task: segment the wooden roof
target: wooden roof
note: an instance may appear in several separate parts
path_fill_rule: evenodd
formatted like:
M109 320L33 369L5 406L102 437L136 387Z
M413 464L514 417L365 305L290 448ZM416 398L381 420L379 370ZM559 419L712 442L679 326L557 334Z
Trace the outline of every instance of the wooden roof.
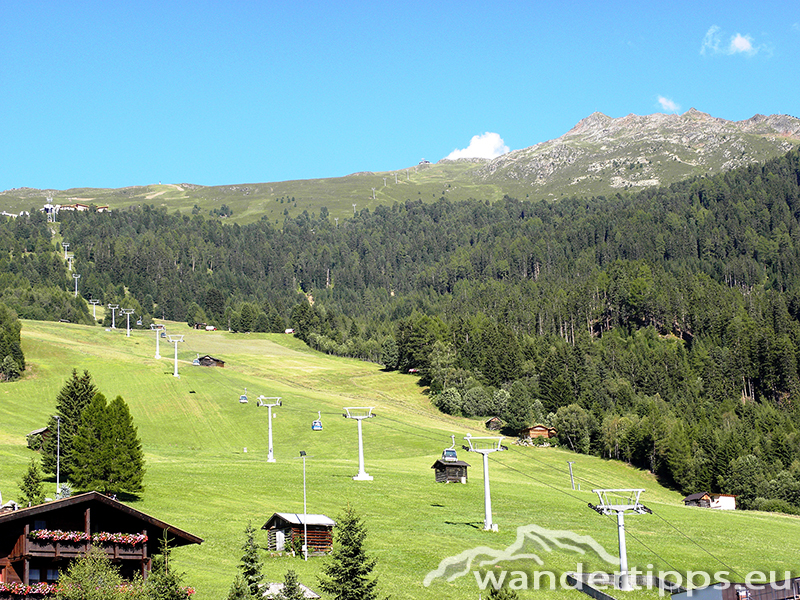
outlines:
M86 507L104 509L108 511L122 513L132 519L150 526L161 531L159 536L166 532L173 539L172 544L178 546L203 543L203 539L180 529L98 492L92 491L30 507L0 514L0 526L39 516L44 516L51 513Z
M459 460L453 461L446 461L441 459L437 459L437 461L433 464L431 468L435 468L438 466L454 466L469 467L470 465L464 461Z
M306 515L294 513L274 513L261 529L271 529L276 525L278 520L282 520L290 524L297 525L303 525L304 519L306 525L327 526L331 527L335 526L336 522L325 515L319 514L306 514Z

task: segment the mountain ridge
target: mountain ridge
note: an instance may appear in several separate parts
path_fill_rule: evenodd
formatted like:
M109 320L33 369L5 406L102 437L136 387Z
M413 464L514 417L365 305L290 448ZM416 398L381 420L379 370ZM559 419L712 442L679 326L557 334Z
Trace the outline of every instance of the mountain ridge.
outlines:
M49 199L58 204L90 203L118 208L149 203L185 213L218 215L243 223L269 217L277 225L286 218L327 209L331 216L344 219L358 210L417 199L427 202L443 197L455 200L478 198L494 202L506 196L550 200L562 197L589 197L670 184L695 176L708 176L778 157L800 144L800 118L779 114L754 116L741 121L729 121L692 108L682 114L627 115L616 119L597 111L582 119L563 135L492 159L444 159L384 172L358 171L341 177L271 182L203 186L194 184L130 186L116 189L76 188L61 191L20 188L0 192L0 209L17 214Z

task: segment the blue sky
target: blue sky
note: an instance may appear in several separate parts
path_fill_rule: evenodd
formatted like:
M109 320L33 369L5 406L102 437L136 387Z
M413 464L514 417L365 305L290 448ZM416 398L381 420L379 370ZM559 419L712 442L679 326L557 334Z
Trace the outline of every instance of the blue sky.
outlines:
M683 112L692 107L728 120L742 120L759 113L800 115L800 5L796 2L544 2L261 2L35 1L1 0L0 7L0 188L120 187L161 182L214 185L342 176L353 172L400 170L425 158L434 162L470 145L474 136L483 152L523 148L561 135L595 110L617 118L630 113Z

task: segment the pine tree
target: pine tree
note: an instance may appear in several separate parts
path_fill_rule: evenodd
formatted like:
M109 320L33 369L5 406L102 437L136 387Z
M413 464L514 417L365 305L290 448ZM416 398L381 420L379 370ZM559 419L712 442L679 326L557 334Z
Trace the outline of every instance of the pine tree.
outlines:
M183 574L176 571L171 564L171 551L166 534L160 541L161 553L153 558L152 567L145 584L150 600L186 600L187 592L183 585Z
M498 588L492 588L488 596L489 600L518 600L519 596L516 591L505 586Z
M244 554L241 558L239 567L242 572L242 576L245 584L254 597L260 597L259 585L263 579L262 565L262 561L259 555L259 550L255 540L255 530L249 521L245 531L245 542L242 547Z
M97 390L88 371L84 371L80 377L74 368L71 375L60 391L56 399L56 412L60 419L60 436L56 436L58 427L55 417L51 417L48 425L50 433L45 440L42 451L42 468L47 473L56 474L58 437L60 437L60 463L62 479L72 476L73 469L71 457L72 453L72 440L80 424L82 411L94 396Z
M71 458L74 469L72 480L77 488L85 490L93 489L106 493L137 493L143 490L144 460L138 435L127 406L122 398L118 396L108 405L102 393L97 393L83 411L80 425L74 437Z
M283 588L277 597L277 600L304 600L305 596L303 591L299 584L296 572L289 569L285 575Z
M250 592L250 590L241 574L237 574L231 585L227 598L227 600L253 600L254 596Z
M328 561L323 565L323 576L319 578L321 590L338 600L377 600L377 579L369 579L377 561L367 556L364 547L366 533L363 523L352 507L348 506L341 517L337 519L337 530L334 546Z
M19 504L25 506L31 506L40 504L45 501L45 494L42 479L42 475L37 462L32 458L29 467L21 482L20 486L21 494L19 500Z
M127 405L121 396L117 396L108 406L108 420L110 424L109 439L110 462L109 483L119 491L138 493L143 490L143 479L145 471L144 462L144 457L138 433Z

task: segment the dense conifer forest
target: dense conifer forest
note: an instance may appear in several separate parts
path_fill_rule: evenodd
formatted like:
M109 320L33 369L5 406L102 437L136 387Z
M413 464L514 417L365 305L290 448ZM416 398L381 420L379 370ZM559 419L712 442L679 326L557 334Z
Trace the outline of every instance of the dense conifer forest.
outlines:
M579 452L593 453L652 470L665 483L686 492L717 491L738 494L740 507L800 513L800 154L793 152L771 162L662 188L588 199L448 202L444 197L428 204L415 200L360 212L337 225L325 211L286 220L279 229L265 219L252 225L225 224L224 219L181 215L147 205L108 213L61 213L59 234L72 245L83 296L135 309L146 327L154 317L207 323L237 331L281 331L292 326L300 338L321 351L371 360L419 377L440 410L471 416L501 415L511 430L540 421L557 427L560 443ZM86 303L72 297L72 280L43 215L33 212L28 218L7 219L0 227L0 302L24 318L92 322Z

